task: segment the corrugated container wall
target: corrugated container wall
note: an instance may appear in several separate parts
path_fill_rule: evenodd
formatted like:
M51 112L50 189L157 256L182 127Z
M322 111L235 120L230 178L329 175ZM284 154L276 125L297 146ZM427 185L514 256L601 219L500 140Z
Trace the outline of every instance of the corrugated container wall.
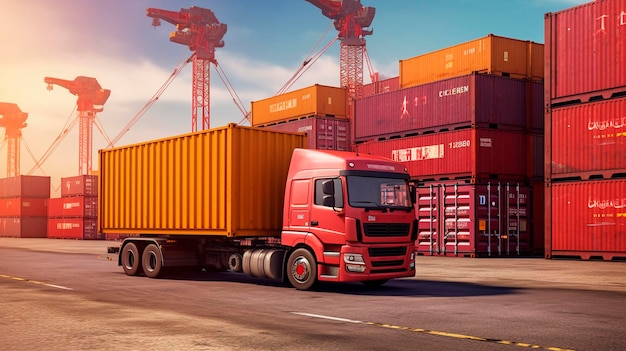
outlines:
M263 128L274 131L282 132L301 133L306 133L308 137L308 144L307 148L312 149L348 151L352 150L352 144L350 136L351 126L349 120L341 119L317 117L301 119L291 121L281 122L264 126Z
M72 196L72 197L50 198L48 204L48 217L52 218L71 217L84 217L93 218L97 217L97 204L98 200L96 196Z
M68 239L91 240L96 240L105 239L104 235L99 233L97 229L97 220L94 218L49 218L47 226L48 230L47 237L55 239Z
M99 151L100 188L98 209L99 213L99 231L103 233L146 234L240 236L279 236L282 226L283 200L288 169L293 149L306 147L306 135L279 133L257 128L244 127L231 124L226 127L172 137L124 147Z
M412 178L416 180L433 180L471 178L476 179L481 178L518 179L523 180L528 179L532 170L528 169L527 147L528 135L521 132L506 131L490 129L465 129L456 131L429 134L379 141L371 141L356 145L358 152L386 157L402 163L407 167Z
M47 232L47 217L0 217L0 237L34 238L46 238Z
M251 102L251 122L252 126L260 126L275 122L314 116L342 118L347 118L346 97L346 90L342 88L319 85L315 85L261 100Z
M395 77L389 78L363 85L362 96L363 97L395 91L400 89L400 82L399 75Z
M416 214L418 221L418 238L416 242L416 250L418 254L427 255L466 256L505 256L527 254L531 251L531 210L530 187L517 183L501 183L491 182L483 184L451 184L433 183L416 188Z
M51 178L48 176L35 176L22 175L14 177L0 179L0 198L28 197L31 198L50 198L51 185Z
M546 80L548 97L546 102L557 103L576 100L586 102L593 96L603 95L606 99L611 93L606 90L616 89L621 92L626 92L626 65L624 61L626 57L626 0L596 0L561 11L545 14L545 42Z
M98 186L98 175L82 175L71 177L61 178L61 197L76 196L97 196Z
M31 198L17 197L15 198L8 198L0 199L0 216L5 217L43 217L47 216L48 208L48 199L42 198Z
M552 109L551 116L551 169L552 179L576 177L580 180L592 177L603 178L610 178L614 175L621 174L626 175L626 98L615 99L588 103Z
M428 83L453 77L467 75L474 72L503 75L515 78L522 78L534 80L543 80L543 51L539 48L539 44L528 41L503 37L491 34L487 36L429 53L400 61L399 66L400 86L404 88ZM541 67L536 67L539 63Z
M546 238L546 247L551 247L551 256L568 255L575 255L587 260L593 256L600 256L608 260L614 257L626 257L626 180L621 180L611 180L553 183L551 187L552 194L551 225L551 233Z
M543 119L543 102L542 98L543 83L526 81L493 75L472 74L403 89L388 93L376 95L356 100L356 105L354 125L356 142L377 138L387 138L391 136L403 136L431 131L451 130L460 127L492 127L523 130L535 127L543 129L539 124Z

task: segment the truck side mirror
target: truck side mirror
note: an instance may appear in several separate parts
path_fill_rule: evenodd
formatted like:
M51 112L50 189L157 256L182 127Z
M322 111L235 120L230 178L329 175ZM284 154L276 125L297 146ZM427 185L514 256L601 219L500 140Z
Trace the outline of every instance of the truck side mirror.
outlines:
M332 195L334 199L335 191L335 189L333 180L326 180L322 182L322 191L324 195ZM324 203L326 200L326 196L324 196ZM334 204L334 200L333 198L333 202Z
M414 205L416 203L417 197L416 193L416 189L415 185L410 185L409 188L409 190L411 201Z
M335 196L333 195L324 195L323 198L323 206L328 207L335 207Z

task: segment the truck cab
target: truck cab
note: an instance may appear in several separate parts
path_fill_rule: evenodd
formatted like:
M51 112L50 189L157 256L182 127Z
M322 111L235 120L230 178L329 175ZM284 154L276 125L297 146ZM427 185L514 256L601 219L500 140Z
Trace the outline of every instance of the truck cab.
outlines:
M291 248L285 272L290 283L298 289L307 290L317 281L352 282L358 281L368 285L380 285L390 279L415 276L414 245L417 233L417 224L408 184L409 172L400 164L385 158L348 152L304 149L294 149L286 183L281 244Z

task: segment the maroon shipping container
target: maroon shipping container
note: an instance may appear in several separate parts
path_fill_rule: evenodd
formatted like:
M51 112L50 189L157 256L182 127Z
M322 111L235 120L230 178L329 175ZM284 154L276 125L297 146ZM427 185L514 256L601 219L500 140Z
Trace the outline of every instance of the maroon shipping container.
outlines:
M421 134L427 131L451 130L461 127L492 127L522 130L529 129L535 124L533 120L543 120L543 100L532 99L538 95L533 93L543 89L543 83L532 82L494 75L474 74L443 80L359 99L355 102L354 137L357 142L375 139ZM535 103L541 103L538 108L531 106Z
M558 103L579 100L585 103L592 96L603 95L606 99L614 91L626 91L626 11L626 0L596 0L557 12L545 14L545 68L547 89L546 90L546 103Z
M528 143L529 153L528 152L529 158L528 162L529 172L533 180L543 182L544 178L545 162L545 136L542 134L533 134L528 135L529 139Z
M532 225L531 238L532 253L536 255L545 255L545 184L542 180L541 182L531 182L531 215Z
M547 155L551 161L551 179L568 178L575 178L581 180L592 178L609 178L618 173L626 173L626 98L607 100L552 109L548 118L551 119L551 154Z
M97 204L98 198L94 196L73 196L71 197L51 198L48 203L48 217L52 218L67 217L76 217L97 218Z
M545 87L543 82L533 82L528 84L527 85L527 90L530 89L530 93L527 92L526 96L532 100L527 103L527 106L531 106L532 110L526 110L531 114L529 118L531 119L531 132L533 133L540 134L544 133L544 101Z
M527 153L528 135L518 132L489 129L465 129L456 131L430 134L379 141L370 141L357 145L358 152L386 157L405 164L412 178L416 180L433 180L471 178L475 179L484 178L517 179L524 180L528 178Z
M363 85L362 97L365 97L383 93L387 93L393 91L400 90L400 82L399 75L395 77L386 79L375 82L368 84Z
M416 242L416 253L425 255L476 256L504 256L528 254L531 252L530 209L530 190L528 186L512 183L462 184L431 183L426 186L416 187L416 216L418 220L418 238Z
M98 196L98 177L95 175L83 175L81 176L77 176L71 177L61 178L61 197L76 196Z
M51 178L48 176L34 176L22 175L14 177L0 179L0 198L14 198L18 197L39 198L49 198L51 189Z
M104 239L103 235L98 233L97 228L97 219L93 218L48 218L48 238L65 239L96 240Z
M308 118L268 125L262 127L272 130L282 132L308 133L308 148L313 149L351 151L350 126L350 121L345 119L340 119L320 117L312 117Z
M47 217L0 217L0 237L32 238L45 238L47 231Z
M14 198L6 198L0 199L0 216L5 217L46 217L48 212L48 199L42 198L29 198L18 197Z
M616 180L587 181L555 183L551 183L551 211L547 213L546 230L546 248L551 247L550 252L546 252L546 257L563 256L577 256L583 259L599 256L606 260L610 260L616 257L626 257L626 179Z

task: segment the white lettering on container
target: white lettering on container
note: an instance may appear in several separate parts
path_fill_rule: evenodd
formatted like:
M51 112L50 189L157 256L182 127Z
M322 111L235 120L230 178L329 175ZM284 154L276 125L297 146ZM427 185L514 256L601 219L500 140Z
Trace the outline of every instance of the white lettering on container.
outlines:
M278 112L297 107L297 99L290 99L288 100L272 104L269 107L269 112L272 113Z
M609 128L613 128L618 129L626 127L626 116L622 117L617 117L617 118L600 121L588 121L588 130L592 131L593 130L598 130L602 131Z
M433 159L444 158L444 144L440 144L438 145L434 145L417 147L402 149L392 150L392 160L399 162L420 161L424 160Z
M588 208L592 208L605 209L610 208L621 209L626 208L626 197L622 198L610 199L588 199Z
M469 92L469 86L459 86L461 87L457 87L450 89L443 90L439 91L439 97L441 98L443 97L455 95L467 93Z
M480 146L483 147L487 147L491 148L492 146L492 139L490 138L480 138Z

